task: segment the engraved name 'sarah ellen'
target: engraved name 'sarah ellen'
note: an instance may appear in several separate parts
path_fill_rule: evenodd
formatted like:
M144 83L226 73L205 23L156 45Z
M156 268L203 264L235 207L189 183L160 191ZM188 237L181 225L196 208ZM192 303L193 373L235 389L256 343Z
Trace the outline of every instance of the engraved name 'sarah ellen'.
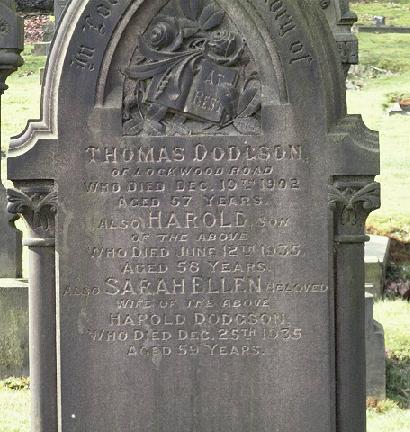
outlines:
M245 43L223 11L213 2L202 2L198 0L174 0L163 9L160 15L154 18L145 33L137 36L137 48L129 66L124 72L126 76L124 91L123 114L123 132L125 136L148 135L193 135L197 134L250 135L260 134L261 85L256 72L256 66Z

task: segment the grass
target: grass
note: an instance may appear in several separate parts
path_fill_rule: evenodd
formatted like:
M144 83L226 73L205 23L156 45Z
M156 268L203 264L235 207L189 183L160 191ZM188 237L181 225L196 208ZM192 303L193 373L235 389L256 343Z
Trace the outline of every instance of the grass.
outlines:
M375 303L374 308L374 318L383 325L385 333L386 350L388 354L387 363L387 400L378 402L375 406L367 411L368 425L367 432L410 432L410 326L408 325L410 314L410 303L398 300L395 301L380 301Z
M29 432L29 416L30 394L29 390L21 390L17 391L6 389L2 383L0 384L0 432Z
M366 25L373 25L373 16L386 16L386 25L403 26L410 26L410 0L382 1L367 3L358 3L352 0L350 8L357 13L359 19L357 24Z
M387 397L396 403L399 407L407 409L410 413L410 328L409 324L410 320L410 302L399 301L392 301L376 302L374 310L374 315L375 319L383 324L385 333L385 338L386 350L388 355L387 362L387 377L388 381L387 388Z
M410 202L409 198L410 182L409 170L410 166L410 117L402 116L395 116L389 117L384 108L386 100L391 93L401 94L410 92L410 35L388 34L359 34L360 42L361 64L369 69L373 66L389 70L394 73L363 81L364 87L359 91L348 91L348 105L350 113L361 113L367 126L372 129L380 131L381 159L381 175L376 179L382 183L382 205L381 209L371 214L367 224L382 234L390 234L397 237L401 240L410 242Z
M2 133L2 147L8 143L9 137L16 135L23 130L28 120L32 118L39 118L40 112L39 103L41 90L40 85L40 68L44 66L46 57L37 57L31 55L32 46L27 46L22 55L26 63L15 74L8 78L7 83L9 87L2 99L2 123L1 127Z

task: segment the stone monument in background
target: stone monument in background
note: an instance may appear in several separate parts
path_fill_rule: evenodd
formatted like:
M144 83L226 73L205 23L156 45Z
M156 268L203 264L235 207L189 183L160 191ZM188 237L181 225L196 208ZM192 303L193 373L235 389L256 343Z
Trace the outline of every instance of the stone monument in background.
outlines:
M349 4L349 0L318 0L320 7L324 10L335 39L343 66L346 76L351 66L358 64L358 41L356 36L352 33L351 28L357 20L357 16L354 12L350 11Z
M21 277L22 269L22 254L21 233L14 228L15 215L11 215L6 211L7 199L7 193L1 181L0 183L0 328L0 379L12 376L28 375L28 324L27 287L23 282L15 279ZM21 18L17 16L13 1L3 0L0 4L0 99L7 87L6 82L7 77L15 71L23 62L20 54L23 49L23 24Z
M8 76L15 71L18 67L22 65L22 59L20 55L23 48L23 26L22 19L16 15L14 3L10 0L3 0L0 4L0 99L4 92L8 88L5 83ZM0 163L0 253L0 278L19 278L22 274L22 258L21 233L14 226L15 215L13 216L8 213L6 209L7 198L5 189L1 181L2 176Z
M67 6L70 2L72 0L54 0L54 14L57 26L60 21L61 17L65 10Z
M15 187L8 190L9 212L23 215L30 227L30 324L33 431L60 431L211 432L364 432L366 388L365 368L364 257L364 223L369 213L380 205L380 186L373 181L379 170L378 135L365 127L360 116L346 115L344 70L321 2L300 0L172 0L120 1L73 0L55 38L44 83L42 121L31 123L22 135L11 143L7 172Z

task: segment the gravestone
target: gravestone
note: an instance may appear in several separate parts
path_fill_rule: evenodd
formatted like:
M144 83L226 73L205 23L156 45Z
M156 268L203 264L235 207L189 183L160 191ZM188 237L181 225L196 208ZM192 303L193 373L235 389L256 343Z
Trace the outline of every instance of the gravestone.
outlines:
M387 237L381 236L370 236L370 240L365 247L365 281L369 288L365 290L374 296L375 299L379 299L383 297L385 283L386 281L386 273L389 257L391 240Z
M56 27L60 21L61 17L65 10L67 6L71 0L54 0L54 14L56 21Z
M352 65L357 65L359 60L358 50L359 50L357 37L351 32L351 27L357 20L357 15L350 10L349 5L349 0L318 0L319 5L325 13L334 36L346 76Z
M22 60L19 54L23 48L23 26L22 19L16 15L14 4L8 0L0 3L0 98L8 87L5 83L8 76L18 68L22 64ZM2 172L0 163L0 203L1 207L0 212L0 278L6 278L21 277L22 269L22 260L21 233L15 229L14 224L15 216L11 216L6 210L7 198L6 191L2 183Z
M28 285L23 281L15 279L0 279L0 380L13 376L18 377L29 375L29 357L28 300Z
M365 432L364 249L364 224L368 213L379 206L379 185L373 181L379 169L377 134L366 129L360 117L346 115L344 75L336 45L320 4L303 0L175 0L117 1L75 0L70 4L56 36L43 89L43 116L12 143L7 172L15 187L9 190L9 212L23 214L31 228L30 302L32 393L32 422L34 430L91 431L150 431Z
M366 291L365 296L366 307L365 305L366 323L366 379L367 397L368 397L378 400L382 400L386 399L386 356L383 326L373 318L373 314L374 296Z
M53 0L16 0L17 8L17 10L25 13L40 12L52 12L53 6Z

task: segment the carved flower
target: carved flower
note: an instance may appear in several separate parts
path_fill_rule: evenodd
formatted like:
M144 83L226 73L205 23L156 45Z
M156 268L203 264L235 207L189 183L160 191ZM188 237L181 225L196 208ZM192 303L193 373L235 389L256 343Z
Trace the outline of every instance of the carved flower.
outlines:
M182 32L177 19L173 17L159 17L154 19L149 28L145 36L145 38L149 46L157 50L174 51L181 47L183 39Z
M219 64L230 65L234 64L238 60L242 54L244 49L244 45L243 40L234 33L227 31L218 31L213 33L211 38L208 44L209 49L208 56L214 61Z

